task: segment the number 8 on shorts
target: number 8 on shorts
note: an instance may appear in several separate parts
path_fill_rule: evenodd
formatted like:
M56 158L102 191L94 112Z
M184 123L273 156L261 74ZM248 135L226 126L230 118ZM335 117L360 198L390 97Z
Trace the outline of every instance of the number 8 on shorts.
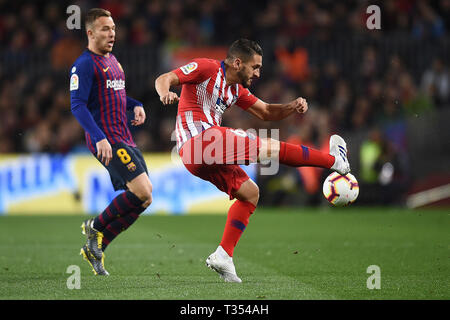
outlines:
M119 158L123 164L126 164L130 162L131 161L131 157L130 156L124 148L119 148L116 153Z

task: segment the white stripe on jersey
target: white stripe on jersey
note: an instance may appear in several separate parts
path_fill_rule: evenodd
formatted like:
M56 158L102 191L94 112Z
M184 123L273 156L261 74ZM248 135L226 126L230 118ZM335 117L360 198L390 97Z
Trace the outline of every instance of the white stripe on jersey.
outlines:
M203 121L201 121L201 123L203 127L205 130L211 127L211 125Z
M186 122L190 132L191 137L193 137L197 135L198 133L198 131L195 125L194 126L193 117L193 113L192 111L188 111L184 113L185 115Z
M182 139L182 143L183 143L187 141L187 137L184 129L182 125L182 120L180 115L178 115L177 118L177 122L176 126L177 132L181 135Z
M215 106L217 102L217 100L220 96L220 91L224 91L223 88L220 90L222 78L221 70L220 68L216 78L213 90L212 98L211 102L212 106L211 106L214 112L214 116L215 122L216 125L220 125L222 115L217 111Z
M231 104L233 97L231 90L231 86L229 86L227 92L227 104L230 105L231 105Z
M174 132L175 130L175 134L177 142L177 147L181 146L182 143L181 142L180 134L178 128L178 123L176 122L175 128Z
M198 99L197 103L203 108L203 112L205 115L207 119L210 124L214 124L213 120L210 113L211 107L208 103L208 99L207 98L208 94L206 89L208 84L210 80L210 78L196 86L197 90L197 99Z

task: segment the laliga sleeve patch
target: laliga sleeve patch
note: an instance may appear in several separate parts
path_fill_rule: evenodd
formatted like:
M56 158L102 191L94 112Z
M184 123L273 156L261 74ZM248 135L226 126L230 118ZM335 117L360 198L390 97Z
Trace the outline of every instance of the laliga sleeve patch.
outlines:
M79 78L77 74L73 74L70 79L70 91L77 90L79 87Z
M198 65L196 62L192 62L184 66L180 67L181 71L186 75L187 75L197 69Z

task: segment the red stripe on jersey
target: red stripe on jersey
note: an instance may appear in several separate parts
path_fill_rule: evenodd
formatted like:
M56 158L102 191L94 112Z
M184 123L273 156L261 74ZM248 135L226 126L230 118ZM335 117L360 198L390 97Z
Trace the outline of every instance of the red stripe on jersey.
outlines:
M180 140L183 144L187 139L187 132L185 128L186 126L186 122L185 118L183 121L183 113L182 115L181 113L177 115L176 121L178 128Z
M114 115L113 121L115 130L118 132L119 137L123 139L124 135L124 131L123 127L120 123L124 120L123 119L121 115L121 102L120 93L113 89L113 92L115 100L115 104L113 105ZM113 58L112 60L112 55L110 54L109 64L110 70L114 77L114 79L118 79L121 78L117 76L117 73L113 67L114 63Z
M121 120L122 124L120 127L122 130L122 139L124 139L127 144L132 146L136 146L133 140L133 138L128 126L128 122L126 104L126 95L125 90L121 90L117 92L119 103L120 120ZM119 69L119 63L115 57L115 56L111 54L111 61L112 59L111 67L114 71L115 76L116 75L117 79L122 79L120 78L126 79L123 71Z
M181 129L184 130L184 136L187 137L187 133L189 133L190 132L188 127L186 117L184 113L179 113L178 117L179 116L181 120ZM185 137L183 140L183 135L180 131L180 134L182 134L182 141L185 141L186 139Z
M111 103L109 105L111 111L110 113L110 117L112 125L111 129L114 131L115 135L115 139L121 136L119 128L117 122L118 117L117 115L117 111L118 99L116 95L116 92L113 88L111 89L113 94L111 99ZM104 73L106 79L107 77L107 72L112 72L114 79L115 77L112 71L111 64L106 61L100 61L105 67L105 68L109 67L108 71ZM108 96L108 90L106 86L105 87L105 91ZM119 142L119 140L116 141Z
M100 73L102 74L102 78L104 79L104 95L106 102L106 110L105 115L109 126L108 129L109 133L110 131L111 139L111 143L115 143L120 142L117 138L118 134L119 135L113 119L115 109L114 106L115 101L110 100L108 92L108 89L106 84L108 79L107 78L106 72ZM102 69L106 69L108 66L102 61L100 57L96 57L98 63ZM114 89L112 89L113 91L114 93Z
M120 120L124 125L119 126L121 130L121 132L122 138L126 140L126 142L129 142L129 137L128 133L127 120L126 113L124 113L124 104L122 98L122 91L118 91L120 92L117 92L118 106L118 112L120 115ZM118 63L114 56L111 53L111 58L112 62L111 64L111 68L116 79L121 79L121 75L120 71L117 66Z
M96 149L94 146L90 136L89 133L85 132L85 135L87 142L88 147L90 151L94 154Z
M98 81L99 99L101 108L100 109L101 117L101 121L103 126L103 130L107 136L110 143L111 141L112 143L112 135L110 131L110 124L108 127L107 121L108 123L107 112L107 106L106 97L102 92L103 84L103 80L104 78L101 71L103 67L99 62L96 56L94 56L93 59L97 67L96 72L97 79Z
M106 124L105 115L105 110L104 112L105 107L105 103L101 92L101 81L100 76L98 70L98 66L93 57L94 62L97 66L97 68L94 68L95 74L97 80L98 86L98 94L100 109L100 120L102 124L102 128L101 128L105 134L108 140L111 141L111 136L109 132Z
M109 120L110 119L106 119L105 120L106 115L106 111L107 105L109 102L108 98L107 100L107 95L103 96L101 88L102 88L102 79L99 78L101 78L106 79L102 76L104 75L100 76L101 71L100 73L99 70L103 69L102 68L99 64L99 63L95 56L93 58L94 63L99 68L95 69L95 73L98 83L98 88L99 92L98 93L100 105L101 120L103 127L104 128L102 128L106 135L110 143L111 143L115 142L110 131L110 127L111 124ZM108 120L109 124L109 126L106 124L107 120ZM106 87L106 82L105 84L105 89Z
M120 138L123 138L124 134L122 129L119 123L123 120L119 117L120 107L120 97L117 96L117 94L116 90L112 89L114 100L114 102L112 106L112 113L111 113L113 125L114 130ZM116 73L113 67L113 63L108 64L109 69L108 71L112 74L114 79L118 78ZM108 59L109 63L112 59Z

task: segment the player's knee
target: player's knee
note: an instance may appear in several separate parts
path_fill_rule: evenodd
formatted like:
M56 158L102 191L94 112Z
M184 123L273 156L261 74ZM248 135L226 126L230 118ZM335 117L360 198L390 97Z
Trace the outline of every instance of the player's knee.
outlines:
M136 195L143 203L142 206L146 208L147 207L152 203L152 184L148 178L144 175L140 175L127 185L130 191Z
M256 207L258 203L259 199L259 195L260 195L258 186L255 185L255 188L249 193L248 198L246 201L251 202Z
M256 207L257 206L259 199L260 194L259 191L259 187L256 185L255 184L255 188L252 192L251 197L249 201L253 203Z
M143 202L142 206L144 207L148 207L152 202L152 192L151 188L149 189L148 189L143 192L142 193L140 198Z
M136 190L132 190L133 193L143 202L142 205L142 206L146 208L147 207L152 203L152 188L151 186L147 186L146 188L142 187Z
M259 195L260 195L259 191L259 187L253 181L249 180L248 179L249 183L246 183L245 190L244 192L241 192L236 195L236 197L238 200L250 202L256 206L257 206L259 199Z

